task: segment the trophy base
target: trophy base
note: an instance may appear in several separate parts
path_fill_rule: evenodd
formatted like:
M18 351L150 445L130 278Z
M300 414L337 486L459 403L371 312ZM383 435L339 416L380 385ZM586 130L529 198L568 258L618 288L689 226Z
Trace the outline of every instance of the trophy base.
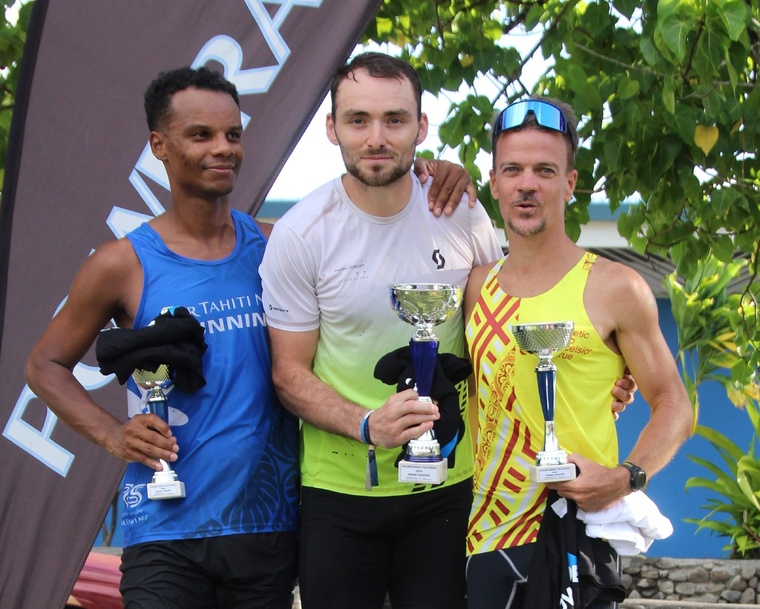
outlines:
M147 484L147 489L148 499L155 500L161 500L183 498L186 496L184 483L180 481L176 480L175 481L165 482L152 482Z
M185 498L185 484L177 479L177 475L170 467L166 461L160 459L162 467L162 471L156 471L153 476L152 482L147 484L147 489L148 499L155 500L160 500Z
M408 483L433 484L439 484L445 481L447 477L447 468L448 462L446 458L442 460L431 462L403 460L399 462L398 469L398 481Z
M529 477L531 481L538 483L546 483L568 481L576 478L576 465L573 463L567 463L563 464L539 465L531 465L529 469Z

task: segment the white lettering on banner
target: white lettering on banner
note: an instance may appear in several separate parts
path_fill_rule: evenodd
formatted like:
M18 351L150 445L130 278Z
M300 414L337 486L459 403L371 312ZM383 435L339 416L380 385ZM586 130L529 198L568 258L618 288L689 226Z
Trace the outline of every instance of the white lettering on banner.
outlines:
M26 384L16 403L2 435L39 460L51 469L62 476L66 476L74 460L74 455L51 439L58 417L50 409L46 409L46 417L41 430L37 429L24 420L24 415L30 403L36 396ZM103 376L98 368L79 362L72 371L77 380L86 390L91 391L102 387L114 379L115 375ZM66 301L65 297L56 310L56 314Z
M23 417L30 403L36 396L26 384L3 431L2 435L39 460L61 476L65 477L74 460L74 455L54 441L51 436L57 422L58 418L50 409L46 409L46 416L41 431L25 421ZM78 381L89 391L99 388L111 381L115 376L103 376L98 369L79 363L74 370L74 374Z
M192 63L193 68L215 61L223 65L225 77L235 84L241 96L266 93L269 89L290 55L290 50L278 30L294 6L317 8L322 5L322 0L283 0L268 3L281 5L272 18L261 0L244 0L277 64L277 65L246 69L242 69L244 55L240 44L234 39L226 35L216 35L205 43ZM164 189L169 190L168 178L162 163L156 159L146 144L134 168ZM134 173L129 179L150 210L156 215L165 211L143 180L136 179ZM113 232L114 228L122 230L124 226L130 226L135 217L125 216L121 208L114 208L109 218L109 226ZM251 117L241 112L243 128L247 127Z
M323 0L272 0L266 3L262 0L245 0L246 5L276 61L276 65L242 70L244 56L239 43L229 36L219 35L212 37L205 43L192 63L195 68L215 60L223 66L225 77L235 84L241 96L267 92L290 55L290 49L278 31L292 9L297 6L316 8L321 6ZM40 431L22 419L35 394L25 385L3 432L4 436L65 478L76 456L52 440L51 436L58 420L57 416L48 409L43 427ZM153 154L146 143L129 177L130 182L153 215L149 215L117 206L113 207L105 223L116 238L120 238L141 224L165 210L142 176L145 176L164 189L169 191L169 182L163 165ZM92 391L112 381L116 376L102 376L98 369L79 363L74 370L74 375L87 391ZM212 332L266 324L259 313L246 313L242 316L232 316L213 322ZM244 130L250 122L250 117L241 111L241 119ZM271 17L264 5L281 5Z
M50 437L57 421L57 416L48 409L42 430L37 429L23 420L23 416L31 400L36 398L35 394L25 385L3 432L4 436L57 473L65 477L74 459L74 455L53 441Z

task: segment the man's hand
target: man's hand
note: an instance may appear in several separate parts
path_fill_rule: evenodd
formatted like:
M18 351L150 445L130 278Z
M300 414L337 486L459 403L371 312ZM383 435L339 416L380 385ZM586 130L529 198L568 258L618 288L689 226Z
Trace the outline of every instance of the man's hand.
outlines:
M371 440L374 445L386 448L393 448L404 445L411 440L417 438L433 427L433 422L440 417L437 405L425 402L417 402L418 394L413 389L408 389L390 396L382 407L373 411L369 420L369 428Z
M470 207L474 207L477 198L477 194L470 175L462 166L443 160L434 160L417 157L414 162L413 170L422 184L426 183L429 177L435 177L428 194L429 209L438 217L443 213L448 216L452 215L466 191Z
M161 418L154 414L146 414L133 416L129 421L114 430L105 446L108 451L115 456L127 462L139 462L158 471L163 469L159 459L169 462L176 461L179 448L169 427Z
M607 468L576 453L568 456L568 462L573 463L578 467L579 471L578 477L574 480L546 485L556 490L563 497L575 501L580 508L589 513L599 511L611 505L631 492L628 471L621 467Z
M638 388L636 383L628 368L626 367L623 378L619 379L613 388L612 393L613 398L612 409L614 419L617 420L626 407L634 401L635 394Z

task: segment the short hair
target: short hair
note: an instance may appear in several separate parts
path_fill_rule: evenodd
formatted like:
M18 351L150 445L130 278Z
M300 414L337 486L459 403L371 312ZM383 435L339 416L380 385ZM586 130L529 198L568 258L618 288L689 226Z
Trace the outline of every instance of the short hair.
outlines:
M530 100L541 101L552 105L559 109L564 116L568 129L568 133L562 133L567 144L568 154L568 170L572 170L575 165L575 155L577 154L579 138L577 130L577 117L572 107L568 104L550 97L534 95L527 98ZM525 129L541 129L551 131L555 130L543 127L538 123L534 112L528 112L521 125L504 130L498 130L498 124L501 119L502 113L498 114L492 125L492 161L495 169L496 155L496 147L499 140L504 133L521 131Z
M175 93L190 88L228 93L240 108L238 93L235 85L226 79L219 73L208 68L202 66L197 68L184 67L162 72L150 83L144 95L144 105L146 118L149 130L154 131L164 127L169 119L171 100Z
M421 108L422 86L418 73L407 61L378 52L366 52L356 56L349 62L339 67L333 74L330 89L332 103L331 112L334 121L336 117L336 97L338 88L341 83L349 78L355 79L354 72L364 70L371 76L375 78L394 78L400 81L407 79L411 84L417 100L417 119L421 118L422 112Z

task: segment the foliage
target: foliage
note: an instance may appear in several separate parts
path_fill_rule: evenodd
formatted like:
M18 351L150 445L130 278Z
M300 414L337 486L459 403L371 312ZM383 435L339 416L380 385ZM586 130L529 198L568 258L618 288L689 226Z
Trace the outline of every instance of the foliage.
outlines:
M709 470L716 478L692 477L686 481L686 489L701 487L709 490L723 499L710 498L703 508L709 510L708 514L700 520L690 519L686 521L697 525L697 530L707 529L729 538L730 542L724 549L730 551L732 558L751 559L760 559L760 454L756 454L756 444L760 431L760 417L756 403L747 405L747 412L754 429L753 439L746 453L720 432L701 426L697 426L697 433L709 441L721 456L724 466L720 467L705 459L690 456L691 460Z
M2 184L5 164L7 146L16 89L18 81L19 66L25 40L32 3L27 3L19 7L18 19L14 22L9 21L6 14L8 8L15 4L18 0L2 0L0 4L4 17L0 25L0 184Z
M425 89L438 96L459 92L439 132L443 145L457 148L461 160L479 182L479 197L499 225L501 218L475 161L478 154L490 152L490 124L495 111L533 92L570 102L580 118L581 145L576 164L579 176L575 199L566 211L568 234L576 240L589 217L588 208L592 195L604 193L613 212L623 201L636 202L618 220L618 230L640 254L668 257L677 267L667 284L679 333L679 360L694 407L698 408L697 387L707 379L721 382L733 404L750 408L757 403L760 332L758 325L760 226L760 87L757 80L760 57L760 0L434 0L385 0L364 42L391 43L420 71ZM719 435L699 427L699 432L749 473L759 466L752 450L742 462L742 451L728 449ZM758 499L743 495L746 512L735 512L737 523L760 531ZM743 554L753 543L733 529L723 528ZM710 462L699 461L720 479L711 487L719 493L731 485ZM520 52L511 46L513 40L530 35L535 45ZM755 481L754 473L743 475L744 487Z
M469 93L463 101L453 102L439 133L445 146L457 147L462 161L479 181L483 178L473 160L479 151L490 152L490 124L494 110L530 93L547 94L570 102L582 118L580 132L585 143L578 156L579 179L575 203L568 208L569 234L577 237L579 224L588 221L587 207L592 194L604 191L614 211L624 199L636 198L642 202L620 219L619 230L640 251L672 256L680 276L693 276L696 262L710 252L726 263L737 248L748 256L753 277L757 266L760 180L756 151L760 145L760 90L756 66L760 57L760 25L757 0L651 0L641 3L630 0L588 1L547 0L516 2L476 0L385 0L364 40L399 45L401 55L420 70L425 88L436 95L465 87ZM504 35L536 34L535 48L521 55ZM536 55L549 59L532 91L525 84ZM496 93L486 98L483 83ZM481 188L484 201L491 197Z
M757 279L760 178L756 151L760 142L760 91L757 68L760 52L759 0L565 1L498 2L479 0L435 0L421 4L412 0L385 0L374 24L367 31L365 39L399 45L401 54L420 70L425 88L436 94L466 89L466 99L451 104L449 116L439 130L444 146L457 147L463 163L482 181L474 159L480 151L490 152L490 121L495 110L528 93L548 94L570 102L582 118L580 132L584 142L578 157L579 180L575 202L568 208L568 230L572 237L588 219L587 206L593 193L604 192L613 211L624 200L639 201L619 220L619 230L638 251L672 258L688 287L689 311L680 311L682 301L673 302L677 320L706 322L719 342L730 335L732 340L717 348L724 356L735 345L747 345L731 375L736 383L749 379L757 367ZM534 48L521 54L509 46L506 34L521 35L536 33ZM532 90L524 84L533 58L539 54L549 59ZM739 269L744 282L742 298L720 295ZM692 357L702 360L717 343L707 341ZM685 328L681 328L681 354L692 349ZM497 92L490 97L483 95L484 82ZM710 310L716 297L722 298L724 308ZM710 314L710 319L692 318L695 310ZM488 189L480 188L481 200L490 201ZM707 273L701 262L707 259L714 272ZM694 386L709 377L699 373ZM671 297L678 282L670 278Z
M695 274L681 284L674 273L665 279L678 334L678 357L688 394L697 411L699 403L697 389L704 381L716 381L724 387L731 402L738 407L745 407L760 398L760 390L756 375L747 363L750 348L741 337L746 311L754 305L742 294L728 291L730 283L740 278L740 273L746 269L746 260L736 260L724 264L712 256L704 260L697 261Z

